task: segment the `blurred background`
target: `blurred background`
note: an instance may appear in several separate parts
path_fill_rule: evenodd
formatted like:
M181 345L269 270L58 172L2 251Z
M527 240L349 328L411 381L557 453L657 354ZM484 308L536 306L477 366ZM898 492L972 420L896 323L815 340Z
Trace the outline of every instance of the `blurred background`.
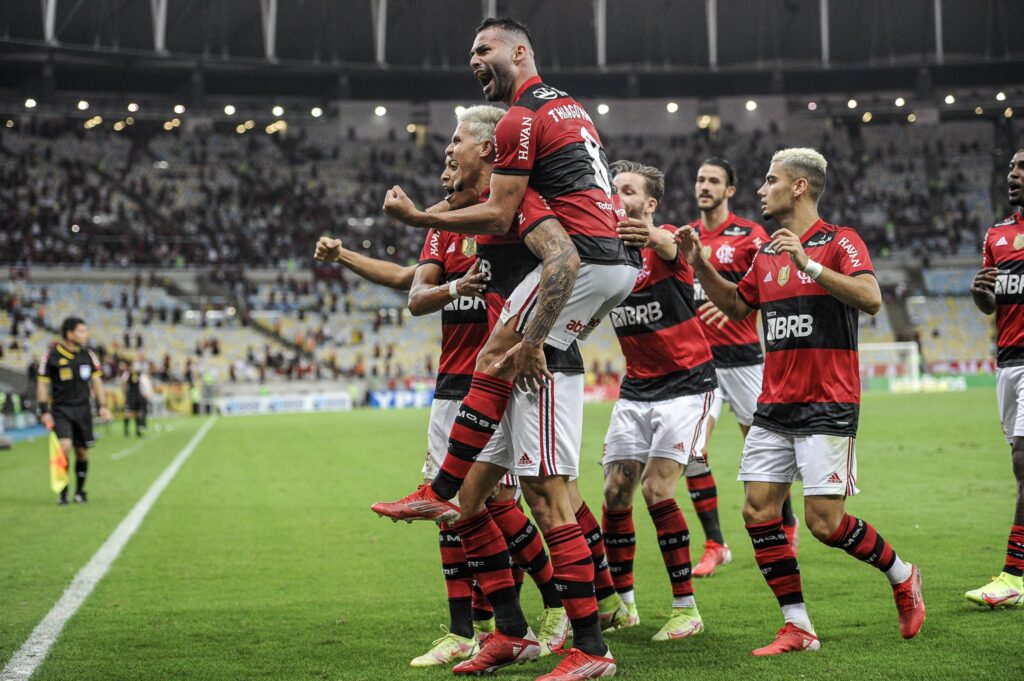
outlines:
M385 189L398 182L422 205L438 201L442 155L459 109L483 101L467 63L475 27L484 16L511 15L531 27L542 77L583 101L594 118L611 160L629 157L664 169L668 187L658 220L679 225L698 218L692 183L701 159L714 154L730 159L740 174L733 212L758 220L756 190L776 148L816 146L831 163L821 213L828 221L856 227L870 247L887 302L877 317L860 317L866 388L949 390L993 382L993 323L974 308L968 293L987 227L1009 214L1005 184L1009 158L1024 141L1024 3L1010 0L372 0L13 0L0 5L0 406L6 431L33 427L34 368L66 315L85 317L119 408L119 377L135 366L153 378L152 412L190 413L429 405L440 344L439 317L411 318L402 293L367 284L337 266L314 266L311 255L320 234L336 235L353 251L405 264L415 262L424 234L395 223L379 212ZM611 331L605 328L584 346L591 399L614 399L624 364Z

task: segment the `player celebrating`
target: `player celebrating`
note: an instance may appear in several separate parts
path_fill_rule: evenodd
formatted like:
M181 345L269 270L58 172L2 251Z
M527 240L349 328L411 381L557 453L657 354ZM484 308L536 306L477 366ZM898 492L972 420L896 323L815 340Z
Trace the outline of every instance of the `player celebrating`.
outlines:
M866 246L853 229L827 224L818 216L817 203L825 187L827 161L814 149L786 149L775 153L760 192L764 219L775 219L782 226L760 250L738 286L722 277L702 254L701 240L692 227L683 227L677 235L684 257L693 264L710 300L732 319L739 320L761 308L766 345L764 380L753 423L745 441L738 478L745 483L744 519L763 575L782 607L785 623L771 644L752 652L761 656L821 648L805 607L797 559L782 528L781 507L793 480L803 479L806 525L816 538L881 570L892 586L902 637L913 638L926 618L918 567L904 562L871 524L845 513L845 497L857 494L854 440L858 424L860 389L857 346L858 310L874 315L881 307L881 296Z
M1005 564L1000 575L981 588L965 592L966 599L991 607L1024 607L1024 485L1024 409L1019 408L1024 395L1024 287L1019 285L1024 269L1024 197L1024 145L1011 158L1008 180L1009 203L1017 209L1011 216L991 227L985 237L983 266L974 279L972 293L976 305L985 314L996 313L997 339L997 396L1002 427L1007 441L1011 446L1012 465L1017 484L1016 506L1008 540Z
M110 413L107 407L101 367L97 356L88 348L89 332L85 321L77 317L68 317L61 324L61 340L50 345L39 366L38 373L37 398L40 420L47 429L56 432L63 450L67 453L74 445L75 457L76 491L74 498L76 503L87 503L85 485L88 468L88 449L94 445L90 394L94 392L101 420L110 420ZM68 505L67 487L59 493L58 505Z
M615 565L614 582L631 613L629 624L639 623L633 591L632 565L636 540L632 528L632 501L639 483L654 525L672 589L673 611L669 620L653 637L656 642L697 636L705 629L693 595L688 526L674 498L679 479L692 461L701 459L707 423L716 382L711 349L702 332L693 297L693 268L680 258L672 226L655 227L653 216L664 193L664 175L659 169L630 161L617 161L612 167L614 182L631 222L618 230L624 241L642 247L643 268L631 294L611 314L611 320L626 361L626 371L604 443L605 503L603 520L606 537L615 537L615 543L608 542L609 561Z
M487 202L450 212L429 213L417 210L399 187L392 188L385 200L384 211L407 224L462 233L504 234L530 186L545 198L571 240L567 247L541 233L533 241L550 252L552 269L537 268L523 280L509 298L478 362L474 381L452 433L449 450L441 470L431 485L395 502L374 505L374 510L394 518L432 518L455 510L442 502L453 497L491 434L474 428L474 419L497 425L505 409L517 375L530 387L539 387L552 378L544 363L544 344L564 350L590 325L600 320L630 292L636 276L637 253L623 246L615 231L616 217L606 157L589 113L566 93L544 84L537 74L531 40L525 26L511 19L486 19L478 29L470 63L489 101L502 101L511 107L496 130L497 153Z
M756 314L733 323L707 299L698 280L695 284L695 298L699 301L704 333L712 347L719 387L715 392L707 430L707 441L711 437L724 403L729 402L744 437L751 426L762 379L763 355L756 327ZM738 282L749 267L758 249L769 240L767 234L758 223L738 217L729 210L729 201L736 193L736 175L730 162L720 158L708 158L698 169L695 187L701 218L690 223L702 241L705 256L720 275L731 282ZM719 565L730 563L732 555L723 537L718 517L717 486L709 465L705 447L705 460L692 462L686 469L687 485L706 537L703 555L693 571L695 577L710 577ZM784 528L796 552L796 519L788 496L782 510Z
M442 310L442 349L428 432L427 454L422 473L428 483L436 473L446 450L446 439L461 399L467 390L475 357L491 325L483 298L487 275L481 272L475 255L476 245L472 239L455 234L431 231L425 240L419 265L406 267L364 256L343 248L339 239L321 238L317 244L316 259L339 262L369 281L409 292L409 308L415 316ZM545 609L539 621L539 655L548 655L565 641L569 625L553 577L553 571L539 533L515 501L515 479L506 479L505 484L489 503L516 563L529 572L540 590ZM472 657L478 649L473 633L471 593L472 576L458 534L449 527L440 528L439 543L448 596L450 621L446 634L436 641L429 651L411 661L413 667L442 665ZM502 111L493 107L472 107L460 116L460 128L479 145L489 141ZM441 182L453 205L478 201L478 193L464 191L456 198L454 190L455 161L449 158ZM500 435L489 442L485 455L505 449L505 440ZM494 630L491 622L483 628Z

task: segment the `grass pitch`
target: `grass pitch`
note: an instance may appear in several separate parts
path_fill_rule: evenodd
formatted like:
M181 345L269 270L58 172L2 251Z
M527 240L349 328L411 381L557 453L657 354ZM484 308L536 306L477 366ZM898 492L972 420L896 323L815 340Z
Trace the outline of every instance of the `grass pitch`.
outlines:
M425 444L427 411L360 411L346 414L221 418L172 482L104 579L67 626L34 678L51 680L132 679L447 679L450 670L412 670L407 663L438 637L447 612L433 525L395 525L371 514L368 504L408 492L417 481ZM903 557L921 566L929 616L917 640L900 639L890 589L881 573L801 533L800 557L807 605L822 641L821 652L756 660L748 651L768 642L782 622L775 601L756 568L740 515L741 487L735 480L741 440L731 416L725 414L711 445L724 532L735 562L694 586L708 631L692 640L654 644L649 640L671 608L668 581L641 498L634 508L639 541L635 575L642 626L607 637L624 679L880 679L1023 678L1024 610L990 612L968 605L961 593L982 584L1002 566L1014 492L1008 449L1000 434L992 390L954 394L865 396L858 447L861 495L849 502L849 512L871 521ZM199 418L167 421L139 447L122 438L116 425L93 451L87 505L58 508L48 491L45 441L21 443L0 458L0 659L4 665L94 552L203 422ZM597 514L601 504L600 451L611 405L589 405L585 414L582 490ZM555 665L550 659L497 673L502 679L533 679ZM684 486L677 498L691 525L696 560L703 537ZM540 599L527 578L523 606L531 618L540 612Z

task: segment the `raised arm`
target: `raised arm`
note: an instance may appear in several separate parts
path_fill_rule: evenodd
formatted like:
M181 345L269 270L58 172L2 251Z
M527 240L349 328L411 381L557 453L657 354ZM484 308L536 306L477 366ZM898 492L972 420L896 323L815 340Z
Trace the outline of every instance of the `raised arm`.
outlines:
M722 277L703 256L701 240L692 227L684 226L675 233L682 257L694 267L694 271L710 301L731 319L741 320L754 310L738 295L738 286Z
M780 229L772 235L771 247L778 253L788 252L796 268L807 274L834 297L849 306L871 315L877 314L881 308L882 300L880 289L873 274L866 272L852 276L841 273L815 262L809 266L811 260L804 250L799 238L787 229Z
M486 284L486 275L479 271L479 260L476 260L463 277L448 283L442 283L442 268L432 263L425 263L416 268L413 283L409 293L408 308L415 317L432 313L442 309L452 301L464 296L482 298Z
M487 201L456 210L440 211L419 211L402 189L397 185L387 192L384 203L384 212L407 225L420 228L431 228L463 234L487 235L502 234L507 231L525 194L529 179L529 175L492 174L490 186L490 196Z
M368 257L344 248L340 239L336 239L324 236L319 239L316 245L314 259L324 262L337 262L367 281L401 291L410 291L416 270L416 266L403 266L383 260Z

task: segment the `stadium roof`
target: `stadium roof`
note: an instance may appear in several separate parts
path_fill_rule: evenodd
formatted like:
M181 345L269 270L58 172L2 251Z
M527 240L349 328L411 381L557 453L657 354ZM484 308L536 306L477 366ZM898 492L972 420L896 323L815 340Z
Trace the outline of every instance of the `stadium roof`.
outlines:
M1024 3L1011 0L560 0L24 0L0 6L0 87L10 92L77 91L85 90L309 96L355 98L400 94L410 99L476 96L477 88L467 71L468 49L475 25L488 13L513 15L531 26L542 72L559 74L559 82L583 94L594 90L632 96L660 94L666 89L698 89L708 95L914 85L925 66L935 84L959 85L1016 82L1024 65L1024 45L1017 35L1024 22Z

